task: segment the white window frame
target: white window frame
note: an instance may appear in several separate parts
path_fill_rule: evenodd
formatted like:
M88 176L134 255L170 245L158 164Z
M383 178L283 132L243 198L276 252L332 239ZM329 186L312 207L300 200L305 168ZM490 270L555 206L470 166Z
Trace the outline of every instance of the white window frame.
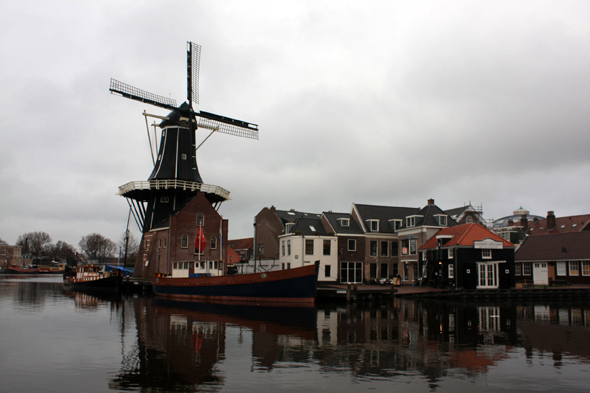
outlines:
M437 216L438 220L439 226L447 226L448 224L448 219L447 215L439 215Z
M369 247L369 252L370 256L374 256L374 257L378 256L378 241L376 240L370 240ZM373 253L373 249L372 251L373 244L375 245L374 254Z
M590 276L590 261L581 261L581 270L582 276Z
M282 256L285 256L285 249L286 251L285 242L286 244L285 240L282 240L281 244L282 252Z
M450 279L454 279L454 265L453 263L449 263L448 266L448 278Z
M494 289L499 287L499 273L498 268L499 262L477 262L477 288L486 289L484 288Z
M287 255L290 256L291 254L291 241L289 238L287 241Z
M347 242L347 250L350 251L355 251L357 250L356 243L356 239L348 239ZM353 247L350 246L353 245Z
M490 249L482 249L482 259L492 259L492 250Z
M566 276L567 274L566 262L562 261L558 261L557 263L556 261L556 275L559 276Z
M417 239L409 239L409 255L417 255Z
M531 276L532 274L532 263L528 262L524 262L526 263L523 263L522 275L525 276Z
M380 253L379 255L383 257L388 257L389 255L389 241L381 241Z
M579 276L580 274L580 265L579 261L570 261L569 264L569 275L572 276Z
M454 250L453 248L449 248L448 250L447 248L448 254L448 259L453 259L454 257Z
M349 227L350 225L350 219L348 218L340 218L336 220L338 221L340 226L345 227Z
M369 227L369 231L372 232L379 232L379 220L378 220L370 219L372 220L368 220Z
M415 226L416 218L415 216L408 216L410 217L406 217L406 227L413 227Z

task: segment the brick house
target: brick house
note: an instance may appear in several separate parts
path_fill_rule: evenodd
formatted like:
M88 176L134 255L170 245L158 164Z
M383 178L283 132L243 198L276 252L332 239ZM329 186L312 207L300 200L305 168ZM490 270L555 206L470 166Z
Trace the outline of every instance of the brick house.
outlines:
M180 276L188 276L189 272L206 273L213 275L224 275L228 248L227 236L228 232L228 220L222 218L203 192L197 194L184 207L144 234L140 247L134 275L142 277L152 277L154 273L158 272ZM206 241L206 248L198 253L194 244L199 227L201 227Z
M21 266L23 261L21 253L22 253L22 246L13 246L6 243L0 243L0 268L4 269L5 268L10 265L14 265Z

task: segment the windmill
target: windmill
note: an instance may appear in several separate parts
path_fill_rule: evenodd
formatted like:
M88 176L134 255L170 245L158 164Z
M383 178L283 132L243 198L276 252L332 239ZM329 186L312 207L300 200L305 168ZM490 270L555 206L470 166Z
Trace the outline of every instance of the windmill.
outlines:
M216 132L258 140L258 125L208 112L193 109L193 104L199 104L199 77L201 46L187 41L187 101L178 106L176 100L142 90L114 79L110 81L110 92L127 98L170 110L168 116L145 115L161 119L159 126L162 130L157 158L154 162L154 168L147 181L134 181L119 187L119 194L127 199L139 228L144 234L154 228L166 224L168 217L181 209L199 192L204 193L209 201L217 208L224 201L229 199L229 191L217 186L204 184L198 170L195 151L201 146L196 146L196 131L199 127L211 131L203 142Z

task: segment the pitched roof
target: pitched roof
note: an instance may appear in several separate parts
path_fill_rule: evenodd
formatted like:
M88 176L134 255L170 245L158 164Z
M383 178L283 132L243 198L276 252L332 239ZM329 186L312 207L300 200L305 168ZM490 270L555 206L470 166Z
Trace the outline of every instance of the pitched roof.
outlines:
M227 261L231 266L231 264L240 262L241 258L241 256L230 246L228 249Z
M440 226L438 219L434 216L441 215L447 215L447 213L434 204L428 204L417 213L415 215L423 216L416 220L415 226ZM456 226L457 222L450 217L448 217L446 226L449 227Z
M320 218L320 214L315 213L311 213L301 212L292 209L290 210L275 210L275 212L284 224L290 222L294 222L301 217L312 218Z
M324 212L323 215L326 219L334 231L335 234L351 234L362 235L363 231L359 225L353 218L351 213L344 213ZM348 219L349 225L347 226L342 226L338 219Z
M556 234L549 236L528 236L521 245L515 254L515 261L550 261L569 260L590 259L590 231Z
M527 233L532 236L565 233L578 232L590 229L590 213L585 215L569 216L556 218L556 224L555 228L547 228L547 219L542 219L535 222L531 225Z
M229 240L228 243L229 247L230 247L235 250L239 250L248 249L252 248L254 242L253 237L248 237L250 238L237 239Z
M437 248L438 244L438 237L445 235L453 237L445 243L444 247L461 246L473 246L475 241L480 241L486 239L491 239L495 241L501 241L504 247L514 247L514 245L488 229L481 225L476 223L470 223L441 229L441 230L419 249L428 249Z
M416 214L420 210L419 208L384 206L360 204L353 204L360 217L359 217L364 223L368 220L379 220L379 233L394 233L390 220L401 220L403 221L402 225L405 225L405 217Z
M295 233L295 231L300 231L300 234L304 236L316 235L319 234L324 236L328 234L327 233L322 223L320 218L310 218L302 217L297 220L293 229L291 233Z

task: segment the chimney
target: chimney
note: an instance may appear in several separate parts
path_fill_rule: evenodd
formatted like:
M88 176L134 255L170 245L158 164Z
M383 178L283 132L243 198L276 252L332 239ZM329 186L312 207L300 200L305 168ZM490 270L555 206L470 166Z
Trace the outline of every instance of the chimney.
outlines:
M527 216L523 214L522 216L521 214L520 224L524 232L525 230L525 233L528 229L528 221Z
M270 211L274 213L276 210L275 206L273 205L271 205Z
M427 204L430 205L434 205L434 201L435 202L433 198L431 198L427 200Z
M547 216L547 228L548 230L553 229L556 227L556 218L554 214L554 211L548 211Z

